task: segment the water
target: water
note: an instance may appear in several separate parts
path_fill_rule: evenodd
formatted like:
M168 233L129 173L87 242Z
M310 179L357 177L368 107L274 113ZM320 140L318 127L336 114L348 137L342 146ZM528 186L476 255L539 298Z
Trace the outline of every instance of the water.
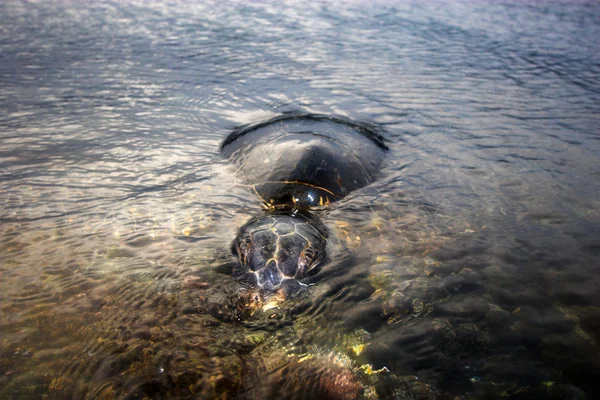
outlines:
M600 6L594 1L488 2L285 2L55 2L7 1L0 4L0 398L317 398L497 398L595 398L600 392L600 280L599 276L600 194ZM235 127L264 120L288 111L336 115L381 127L389 147L378 181L317 213L330 232L328 260L305 295L287 299L263 297L231 278L231 243L241 225L264 212L256 195L243 184L240 173L218 152L221 142Z

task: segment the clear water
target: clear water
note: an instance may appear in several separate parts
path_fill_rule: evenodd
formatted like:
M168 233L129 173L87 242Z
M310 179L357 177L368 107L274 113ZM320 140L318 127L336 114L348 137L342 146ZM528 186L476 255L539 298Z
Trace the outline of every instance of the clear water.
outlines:
M67 1L48 2L4 0L0 6L0 397L9 399L118 398L448 398L595 398L600 392L600 161L600 5L594 1L317 2ZM263 211L256 195L240 182L239 174L219 153L219 144L235 127L268 118L285 111L335 114L383 127L390 149L379 181L318 213L330 230L331 257L305 295L283 301L263 298L230 277L231 243L241 225Z

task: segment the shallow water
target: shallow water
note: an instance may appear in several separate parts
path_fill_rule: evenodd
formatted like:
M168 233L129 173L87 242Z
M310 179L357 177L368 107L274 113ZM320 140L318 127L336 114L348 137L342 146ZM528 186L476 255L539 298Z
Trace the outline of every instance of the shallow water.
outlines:
M600 5L592 1L407 3L347 1L334 3L274 2L36 2L7 0L0 7L0 398L309 398L318 396L380 398L595 398L600 392L600 284L598 258L600 247L600 50ZM218 148L233 129L289 111L335 115L380 126L390 147L378 181L315 213L330 230L328 259L305 294L283 301L262 297L231 277L231 242L242 224L264 212L258 199Z

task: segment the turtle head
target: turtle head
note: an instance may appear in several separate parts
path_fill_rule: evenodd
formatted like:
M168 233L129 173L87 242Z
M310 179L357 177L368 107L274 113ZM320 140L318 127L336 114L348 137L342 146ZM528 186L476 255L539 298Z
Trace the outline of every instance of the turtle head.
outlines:
M262 289L275 290L279 288L287 281L295 281L305 277L317 267L325 256L325 244L326 236L325 231L307 219L298 216L284 215L268 215L251 221L242 227L232 246L234 254L239 258L240 274L247 277Z

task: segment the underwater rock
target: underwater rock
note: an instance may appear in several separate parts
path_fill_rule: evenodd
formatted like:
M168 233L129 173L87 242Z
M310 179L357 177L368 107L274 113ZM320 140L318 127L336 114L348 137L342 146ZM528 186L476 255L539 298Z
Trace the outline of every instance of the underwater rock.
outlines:
M270 354L266 359L261 360L261 367L247 379L249 388L240 398L248 400L261 399L316 399L349 400L356 399L364 388L360 382L358 376L353 370L350 360L334 353L297 355L290 356L280 352Z
M437 315L459 318L472 321L483 319L486 315L490 307L486 301L480 298L470 296L458 301L450 301L443 303L436 304L434 314Z

